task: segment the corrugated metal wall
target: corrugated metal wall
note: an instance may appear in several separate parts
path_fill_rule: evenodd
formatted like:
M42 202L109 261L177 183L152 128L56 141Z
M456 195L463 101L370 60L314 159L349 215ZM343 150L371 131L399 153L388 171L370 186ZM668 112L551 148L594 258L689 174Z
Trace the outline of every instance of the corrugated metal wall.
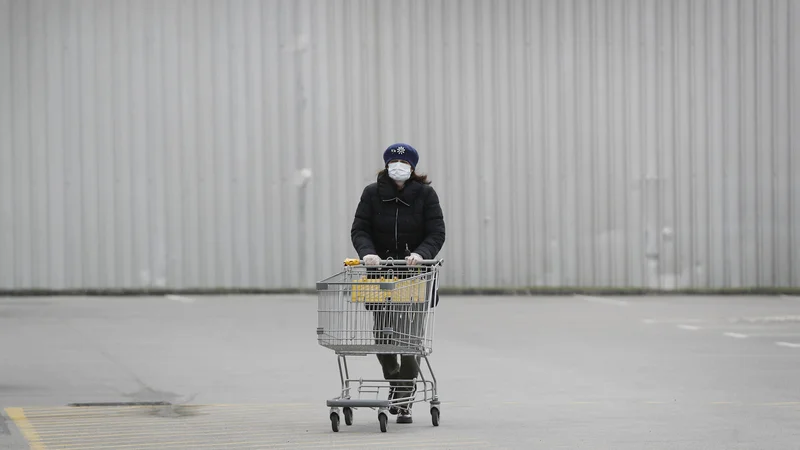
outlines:
M381 149L394 141L412 142L421 152L420 170L430 174L443 202L448 228L443 286L547 286L692 287L800 286L800 3L796 1L638 1L424 1L0 0L0 289L136 287L306 287L337 270L342 259L353 255L348 231L361 189L381 167Z

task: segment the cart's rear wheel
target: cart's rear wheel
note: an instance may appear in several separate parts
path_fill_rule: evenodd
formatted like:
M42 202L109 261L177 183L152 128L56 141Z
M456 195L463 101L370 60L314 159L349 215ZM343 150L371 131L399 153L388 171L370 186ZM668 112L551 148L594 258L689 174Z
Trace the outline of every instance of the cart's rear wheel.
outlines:
M351 426L353 423L353 410L349 407L345 407L343 410L344 415L345 423L347 426Z
M388 417L385 413L381 413L379 414L379 418L380 428L381 432L386 432L387 430Z
M339 432L339 429L340 419L338 414L334 412L330 414L331 425L333 433L334 432Z
M440 412L439 408L435 407L431 407L431 413L432 423L434 427L438 427L439 426L440 418Z

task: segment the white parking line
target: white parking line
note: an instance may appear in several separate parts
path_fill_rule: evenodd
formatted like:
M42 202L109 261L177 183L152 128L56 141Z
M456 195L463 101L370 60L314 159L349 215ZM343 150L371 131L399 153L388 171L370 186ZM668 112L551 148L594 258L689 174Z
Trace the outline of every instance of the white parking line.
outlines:
M796 339L800 338L800 333L794 333L788 332L790 333L776 332L753 332L748 334L748 337L756 337L765 338L763 337L772 338L783 338Z
M800 348L800 343L779 342L778 342L774 343L779 346L787 347L792 348Z
M748 335L740 333L729 332L725 332L724 335L729 337L743 339L748 337Z
M183 303L194 303L195 301L194 299L187 297L176 295L166 295L165 298L169 300L177 301Z
M689 325L682 324L676 326L681 329L693 331L701 329L700 328L700 327Z

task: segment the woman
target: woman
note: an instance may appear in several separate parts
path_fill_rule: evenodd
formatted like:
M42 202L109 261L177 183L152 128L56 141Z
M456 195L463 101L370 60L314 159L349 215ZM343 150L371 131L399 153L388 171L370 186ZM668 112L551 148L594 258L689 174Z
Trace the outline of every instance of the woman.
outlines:
M418 152L410 145L398 143L388 147L383 154L385 168L378 174L376 182L369 184L363 191L355 215L351 230L352 243L360 258L369 266L379 265L381 259L405 260L408 265L414 265L423 260L434 259L440 251L445 241L445 224L437 193L426 176L416 173L416 167L419 160ZM396 354L377 354L386 380L413 380L419 375L419 358L412 355L403 355L399 362ZM414 396L415 383L392 383L389 399ZM397 423L412 423L409 405L399 410L389 409L392 414L399 414ZM380 312L375 312L376 332L383 321Z

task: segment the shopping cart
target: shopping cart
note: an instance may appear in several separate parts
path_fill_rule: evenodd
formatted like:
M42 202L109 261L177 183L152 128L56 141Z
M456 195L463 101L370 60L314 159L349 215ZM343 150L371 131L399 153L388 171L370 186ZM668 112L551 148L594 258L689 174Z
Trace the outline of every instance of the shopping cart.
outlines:
M425 260L413 267L400 260L382 260L378 266L365 266L362 260L348 259L342 272L317 283L318 301L318 343L337 353L342 392L340 396L327 401L333 432L339 432L341 407L346 425L353 425L353 411L359 408L377 410L381 432L387 431L389 409L410 407L412 403L429 402L433 427L439 425L440 403L437 393L437 382L428 358L432 352L436 305L438 301L438 274L443 260ZM364 356L377 354L413 355L417 360L424 359L431 379L426 379L421 366L418 380L370 380L350 378L346 356ZM398 399L398 385L403 385L410 395ZM397 389L393 398L389 398L391 389Z

